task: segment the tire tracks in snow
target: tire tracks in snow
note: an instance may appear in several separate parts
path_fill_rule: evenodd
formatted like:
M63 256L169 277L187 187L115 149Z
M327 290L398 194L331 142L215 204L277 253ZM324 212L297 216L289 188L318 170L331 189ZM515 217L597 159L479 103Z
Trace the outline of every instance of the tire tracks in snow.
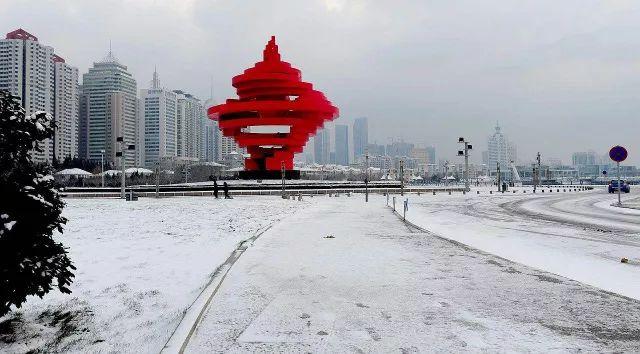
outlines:
M514 217L519 218L527 217L538 220L551 223L556 223L570 227L577 227L594 232L588 237L561 235L556 236L568 238L583 239L587 241L592 241L627 246L640 247L640 243L637 239L637 233L627 229L598 224L596 219L592 222L574 221L570 220L566 217L556 216L529 210L523 205L533 200L523 199L522 200L506 202L499 205L506 213ZM553 210L552 204L563 201L562 199L555 198L544 201L544 205L549 206L549 209ZM561 211L564 214L570 214L573 212ZM580 217L580 213L574 213Z

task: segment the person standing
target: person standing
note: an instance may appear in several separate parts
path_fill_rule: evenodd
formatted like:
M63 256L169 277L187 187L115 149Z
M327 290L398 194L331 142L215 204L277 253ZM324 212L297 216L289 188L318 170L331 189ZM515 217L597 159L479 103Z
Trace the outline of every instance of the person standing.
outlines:
M231 196L229 195L229 191L227 182L225 181L223 185L223 187L225 199L231 199Z
M218 197L219 188L216 180L215 179L213 180L214 184L213 186L214 190L214 196L217 200L219 196Z

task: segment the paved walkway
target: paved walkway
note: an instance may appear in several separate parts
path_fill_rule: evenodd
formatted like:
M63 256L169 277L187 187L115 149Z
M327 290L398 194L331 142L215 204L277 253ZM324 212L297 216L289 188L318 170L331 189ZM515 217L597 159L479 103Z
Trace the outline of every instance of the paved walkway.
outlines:
M305 352L460 351L605 351L640 352L640 302L609 293L551 274L538 271L425 234L413 232L385 207L382 198L375 198L366 206L359 197L321 198L316 205L289 217L266 233L249 248L231 270L187 348L187 352L253 351Z

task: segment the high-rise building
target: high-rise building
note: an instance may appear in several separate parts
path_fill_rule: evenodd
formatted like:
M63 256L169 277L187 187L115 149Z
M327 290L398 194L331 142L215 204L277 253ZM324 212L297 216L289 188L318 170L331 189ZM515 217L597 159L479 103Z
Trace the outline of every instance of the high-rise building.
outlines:
M54 64L54 110L53 114L56 124L56 132L54 138L54 155L56 159L62 160L66 157L78 157L78 130L79 116L78 93L78 69L70 66L66 64L64 59L56 55L53 58Z
M428 162L430 164L437 164L436 155L436 150L434 146L430 146L426 147Z
M220 138L220 158L225 161L229 155L234 154L243 154L245 149L241 149L232 137L223 136L220 132L219 134Z
M88 159L88 96L83 94L83 86L81 85L79 86L78 97L79 102L78 106L79 108L78 123L78 157L84 159Z
M7 34L5 39L0 40L0 88L7 91L20 98L26 114L30 115L38 111L44 111L51 114L57 125L54 138L43 143L43 152L33 152L33 159L38 162L52 162L54 158L61 161L68 156L77 157L78 149L78 73L77 69L65 63L64 59L55 54L52 47L40 44L35 36L20 28Z
M177 157L201 160L205 159L203 146L205 121L207 118L204 107L201 101L192 95L180 90L173 91L177 94Z
M115 164L119 164L121 158L116 158L116 153L121 151L121 143L117 141L119 137L123 137L125 148L125 166L134 166L139 160L139 147L135 151L127 150L125 146L138 144L138 121L136 82L126 66L121 64L110 51L106 58L99 62L95 62L92 68L83 75L83 81L81 105L86 105L86 109L81 115L82 121L81 126L86 125L86 148L80 149L87 152L87 158L96 161L100 161L103 150L105 161ZM81 134L80 141L84 141Z
M345 166L349 165L349 143L348 125L335 125L335 160L336 164Z
M385 145L374 143L372 144L368 144L367 148L370 156L386 156L386 150Z
M157 72L154 70L153 79L149 89L140 89L139 136L139 147L141 164L148 167L153 167L158 162L177 157L177 95L174 91L167 90L161 87Z
M354 157L356 161L362 156L364 155L368 146L368 120L366 117L363 117L355 119L353 127L353 137L354 153Z
M314 140L314 157L315 163L320 164L330 164L330 134L328 129L324 128L317 131Z
M593 151L590 151L586 152L576 152L572 154L572 164L573 166L577 166L594 165L598 163L599 163L599 161L597 153Z
M504 177L508 177L511 173L510 162L513 161L515 162L517 158L515 145L509 142L507 138L501 131L501 127L497 124L494 132L488 139L487 169L492 175L496 175L497 166L500 166L501 175Z
M213 162L221 160L221 131L220 133L218 122L209 118L206 114L207 109L215 104L212 92L211 98L205 101L204 108L205 112L204 135L204 140L203 144L204 152L204 160L208 162Z
M391 157L403 157L410 156L412 151L414 147L414 144L403 142L405 141L395 141L387 145L386 150L386 154Z

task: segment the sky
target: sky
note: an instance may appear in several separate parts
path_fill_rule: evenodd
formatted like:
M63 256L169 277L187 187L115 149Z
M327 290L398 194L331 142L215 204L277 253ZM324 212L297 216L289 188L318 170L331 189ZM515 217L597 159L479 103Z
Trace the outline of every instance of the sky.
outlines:
M336 124L352 122L356 117L369 117L370 142L385 143L401 139L423 146L435 145L438 158L456 160L459 135L474 143L473 161L478 162L497 121L517 147L519 162L532 161L539 150L543 158L559 158L569 164L572 152L592 150L604 155L613 145L624 145L629 151L628 164L640 164L640 0L415 0L378 1L356 0L278 0L274 1L220 0L0 0L0 25L5 33L22 27L83 72L106 55L110 44L115 55L134 74L140 88L148 87L155 66L164 87L188 91L203 99L209 98L212 85L216 101L236 97L230 79L261 59L262 51L271 34L276 36L282 58L302 70L303 80L312 83L341 109Z

